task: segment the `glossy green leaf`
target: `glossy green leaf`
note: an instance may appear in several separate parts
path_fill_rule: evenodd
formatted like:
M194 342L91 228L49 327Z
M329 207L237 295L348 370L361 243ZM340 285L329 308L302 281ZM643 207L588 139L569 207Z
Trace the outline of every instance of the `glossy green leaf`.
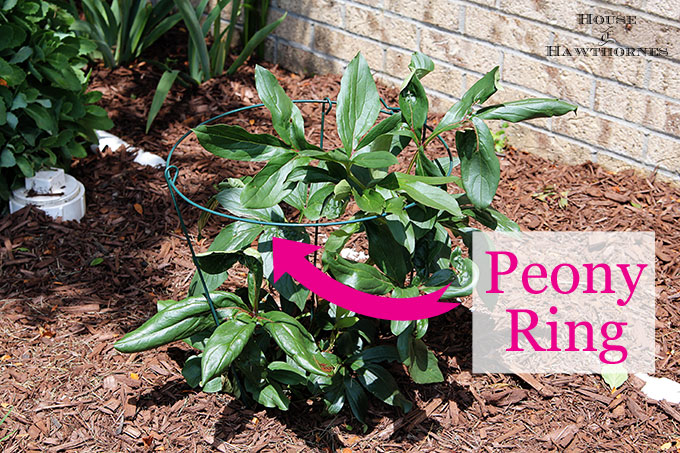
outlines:
M394 406L400 407L404 412L408 412L412 407L412 403L405 398L403 394L399 391L398 387L394 379L387 370L379 365L370 363L357 370L357 376L360 383L372 394L385 403Z
M277 156L286 153L288 146L276 137L266 134L252 134L238 126L220 124L218 125L204 125L197 127L194 131L201 145L208 151L217 156L233 160L246 161L268 161Z
M190 357L186 360L184 365L182 369L182 374L186 381L188 385L192 388L196 388L200 386L201 378L201 355L195 355Z
M402 117L406 123L410 126L411 130L420 138L423 126L427 118L429 103L423 85L417 77L413 77L407 85L400 91L399 98L399 104L401 111Z
M257 209L248 208L243 206L241 199L243 188L237 187L230 187L223 190L216 195L216 199L222 207L233 215L267 221L286 221L280 206L276 205L267 208Z
M115 343L114 347L121 352L137 352L146 350L188 337L214 324L209 305L204 296L188 298L171 305L159 312L135 330L127 334ZM242 300L233 294L227 293L212 293L211 298L216 307L220 307L220 314L224 317L232 317L243 305Z
M284 411L288 410L290 401L281 388L277 383L271 382L263 388L253 395L254 399L263 406L272 408L275 407Z
M398 127L402 120L401 116L397 114L393 114L379 123L368 132L359 142L356 148L357 151L370 144L375 141L378 137L388 133Z
M443 376L439 368L437 359L433 352L429 350L423 341L409 336L409 354L404 363L408 368L409 374L415 383L422 384L436 383L443 381Z
M278 382L288 385L300 385L306 383L306 375L303 369L294 366L286 362L275 361L268 364L268 376Z
M287 196L292 190L286 180L289 174L296 166L308 164L308 159L298 158L296 154L291 152L286 152L271 159L263 169L246 185L241 194L241 202L245 208L256 209L268 208L277 204Z
M393 281L400 285L403 283L411 268L411 263L410 254L404 245L396 241L389 228L385 222L381 220L367 221L365 225L368 241L369 255L378 267L383 272Z
M411 197L415 201L425 206L445 211L456 217L462 217L463 215L456 198L451 194L437 187L418 181L407 181L403 179L399 182L399 188Z
M202 381L206 382L210 381L213 377L221 375L239 355L252 335L256 325L252 319L246 319L246 315L240 313L240 315L221 323L215 330L207 343L201 359Z
M498 105L490 106L479 110L475 115L479 118L487 120L502 120L514 123L535 118L558 116L571 112L576 112L578 106L556 99L535 98L509 102Z
M358 166L366 168L385 168L398 163L398 159L394 155L387 151L374 151L357 155L357 156L352 159L352 164Z
M256 89L262 101L270 112L272 116L272 121L274 128L284 142L299 150L307 148L307 144L304 134L304 122L300 111L285 93L274 75L264 68L258 65L255 72Z
M33 119L38 127L44 130L50 134L53 134L57 132L57 127L55 119L45 108L40 105L36 104L32 104L27 106L24 110L25 113Z
M202 253L197 253L196 256L197 263L201 270L209 274L220 274L230 269L242 257L242 252L238 251L209 251Z
M465 93L461 99L451 107L431 134L431 139L444 132L458 127L470 112L471 108L474 104L480 104L484 102L498 90L497 83L500 76L498 71L500 67L495 67L478 81Z
M352 189L356 203L360 210L366 213L370 213L379 214L383 212L385 201L383 197L375 189L370 188L366 189L360 194Z
M494 143L492 134L481 119L472 118L475 129L456 133L456 146L461 163L460 166L463 185L470 201L478 208L485 208L490 205L496 192L500 178L500 164L495 153Z
M360 139L371 129L377 119L380 109L380 101L376 85L367 63L359 52L347 67L341 80L341 86L337 101L336 118L339 135L346 153L350 155L356 149Z
M273 311L262 314L264 328L269 332L272 338L286 354L305 370L311 373L323 375L328 375L330 370L328 365L320 355L319 351L314 339L308 331L294 318L283 312L277 311Z
M374 267L364 263L356 263L337 256L332 258L324 254L324 261L334 279L350 287L369 294L382 295L387 293L393 289L394 285L387 277Z
M344 387L346 400L348 401L353 414L360 422L365 423L365 417L367 413L368 405L368 399L362 386L357 380L349 376L344 376Z

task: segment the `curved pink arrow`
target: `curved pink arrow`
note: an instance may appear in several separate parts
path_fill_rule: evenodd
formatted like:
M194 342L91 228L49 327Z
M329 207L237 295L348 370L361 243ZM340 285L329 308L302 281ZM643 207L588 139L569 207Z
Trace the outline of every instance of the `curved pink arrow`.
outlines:
M403 298L392 298L364 293L341 283L331 278L313 265L305 257L322 247L274 237L273 242L274 280L276 282L286 273L317 295L347 310L363 315L386 320L413 320L429 318L448 312L460 304L439 302L440 298L446 290L447 286L435 292L417 297Z

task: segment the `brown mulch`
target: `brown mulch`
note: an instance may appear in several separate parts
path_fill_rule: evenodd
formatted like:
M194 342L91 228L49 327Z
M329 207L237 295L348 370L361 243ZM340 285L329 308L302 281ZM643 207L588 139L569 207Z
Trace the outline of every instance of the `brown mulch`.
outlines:
M632 378L614 395L598 375L471 375L471 314L464 305L432 321L426 340L435 351L445 375L445 383L416 386L402 373L397 380L418 408L404 416L372 399L369 430L364 433L346 410L334 418L322 418L318 401L293 400L289 413L246 406L229 395L208 395L190 389L184 382L180 369L189 352L182 343L144 353L124 355L114 351L111 343L154 313L156 299L184 297L193 269L161 171L136 165L128 154L107 150L76 162L71 173L86 186L88 212L81 223L55 223L31 208L0 219L0 416L13 409L0 431L2 451L436 451L558 450L573 451L656 451L666 443L673 452L680 434L680 407L649 401L639 390L640 382ZM657 350L656 375L678 380L680 357L680 309L680 189L632 172L610 173L593 164L564 167L510 147L502 158L502 182L493 205L528 230L609 230L652 231L656 232ZM195 89L176 90L148 136L144 134L145 115L160 73L145 63L113 71L97 68L93 86L104 93L103 103L117 124L113 132L135 145L164 156L175 141L193 125L216 114L258 102L252 81L253 67L243 67L234 78L216 78ZM201 150L190 138L176 155L182 189L193 199L203 202L213 193L211 185L227 177L253 173L257 167L248 163L228 165ZM334 98L339 88L339 76L304 78L272 68L292 98ZM267 132L267 114L261 110L229 119L231 123ZM319 139L319 106L303 106L310 140ZM183 215L195 236L198 214L184 206ZM394 104L396 91L381 87L382 94ZM210 238L217 230L213 222L205 235Z

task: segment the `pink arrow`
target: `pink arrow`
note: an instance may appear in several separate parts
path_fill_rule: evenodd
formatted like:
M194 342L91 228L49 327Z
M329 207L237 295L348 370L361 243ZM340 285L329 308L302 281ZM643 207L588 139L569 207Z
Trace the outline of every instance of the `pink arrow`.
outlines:
M446 290L447 286L435 292L417 297L403 298L392 298L364 293L341 283L331 278L313 265L305 257L322 247L274 237L273 242L274 277L275 282L287 273L315 294L347 310L363 315L386 320L413 320L429 318L448 312L460 304L439 302L440 298Z

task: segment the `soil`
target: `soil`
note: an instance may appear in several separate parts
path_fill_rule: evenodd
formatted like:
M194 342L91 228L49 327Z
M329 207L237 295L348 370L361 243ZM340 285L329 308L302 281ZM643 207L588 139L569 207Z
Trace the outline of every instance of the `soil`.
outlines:
M105 149L73 164L72 174L86 185L87 213L81 222L55 222L30 207L0 220L0 416L12 411L0 428L0 444L4 452L33 451L485 451L511 450L522 451L676 451L680 441L680 407L647 399L639 390L641 382L632 377L614 394L597 375L471 375L471 315L467 303L431 321L426 340L439 359L446 381L435 385L414 385L403 372L397 382L418 408L405 415L372 399L369 429L365 433L347 410L332 418L323 418L317 400L294 400L288 412L246 406L231 396L199 393L185 385L180 369L189 352L183 342L139 354L123 355L111 348L115 340L154 314L156 300L184 297L194 269L161 170L135 165L129 153ZM597 230L655 231L656 235L656 376L679 380L680 350L680 188L631 172L611 173L592 163L575 166L559 165L510 147L501 158L502 180L493 206L529 230L574 231ZM219 113L259 102L253 84L253 66L243 66L233 78L218 77L192 89L175 88L148 135L144 133L145 117L161 72L145 62L113 70L95 67L92 88L104 92L102 103L116 124L113 132L132 144L165 157L176 140L196 124ZM193 138L186 139L172 160L180 169L178 184L191 199L204 203L213 193L212 184L225 178L254 173L257 164L225 162L203 151ZM292 99L336 98L341 77L334 75L301 77L268 64ZM268 131L269 115L260 109L230 117L228 121L258 132ZM321 105L302 105L310 140L319 140ZM198 212L183 205L183 216L196 239ZM381 95L395 106L397 91L381 86ZM213 221L203 234L210 238L220 226ZM327 147L338 143L331 133L325 137ZM325 126L335 128L332 113ZM209 240L201 239L197 247L207 247ZM156 51L179 52L171 46Z

